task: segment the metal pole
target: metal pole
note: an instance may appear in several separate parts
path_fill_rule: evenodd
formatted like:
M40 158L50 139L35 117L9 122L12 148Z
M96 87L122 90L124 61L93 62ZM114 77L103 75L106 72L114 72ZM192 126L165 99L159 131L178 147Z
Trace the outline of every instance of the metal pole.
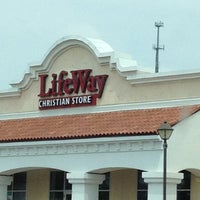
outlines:
M166 183L167 177L167 141L168 140L164 139L163 148L164 152L163 165L163 200L166 200L166 189L167 181Z
M159 25L157 28L157 45L155 49L156 51L155 65L155 73L158 73L159 71Z
M157 43L154 47L155 52L156 50L155 65L155 73L158 73L159 71L159 50L164 50L164 46L160 46L159 41L159 36L160 32L159 31L160 27L163 27L164 26L163 22L155 22L155 26L157 29Z

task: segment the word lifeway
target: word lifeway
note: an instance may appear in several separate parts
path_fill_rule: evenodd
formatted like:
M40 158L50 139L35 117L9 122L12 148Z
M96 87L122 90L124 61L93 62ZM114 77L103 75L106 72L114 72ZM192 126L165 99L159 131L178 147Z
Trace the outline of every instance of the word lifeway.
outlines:
M46 82L48 75L48 74L39 75L40 79L40 92L38 96L43 97L52 97L61 96L66 95L64 94L70 95L73 93L78 94L80 90L83 93L90 92L88 93L93 93L97 94L97 98L101 98L108 75L100 75L92 76L90 75L92 71L91 69L84 69L86 70L82 70L70 71L71 75L71 78L67 77L69 72L65 71L61 71L59 75L59 76L56 74L52 74L51 88L49 88L46 92Z
M68 72L63 70L58 74L52 74L49 81L49 74L43 74L39 75L40 81L40 93L37 95L40 97L39 102L39 109L49 109L61 107L69 107L89 105L96 105L96 98L100 98L102 96L108 75L105 74L101 75L91 76L92 69L85 69L83 70L76 70ZM49 89L46 85L50 85ZM77 96L78 93L81 96Z

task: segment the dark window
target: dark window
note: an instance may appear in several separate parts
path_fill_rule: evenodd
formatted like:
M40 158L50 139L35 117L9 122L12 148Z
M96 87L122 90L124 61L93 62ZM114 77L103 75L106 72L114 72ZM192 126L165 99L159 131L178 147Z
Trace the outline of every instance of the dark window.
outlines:
M8 200L25 200L26 198L26 172L22 172L24 173L17 173L13 175L13 181L11 185L9 186L8 187Z
M109 196L110 182L110 173L106 173L105 175L105 179L101 185L99 185L99 200L109 200Z
M177 185L177 200L190 200L190 188L191 180L191 176L190 172L183 170L185 171L180 171L183 173L184 177L181 182L181 183Z
M71 190L72 186L68 181L66 177L66 173L62 171L52 171L50 174L50 200L61 200L65 199L66 200L71 200Z
M140 200L147 200L148 192L148 184L144 182L143 178L142 177L142 171L140 170L138 170L138 180L137 195L137 199Z

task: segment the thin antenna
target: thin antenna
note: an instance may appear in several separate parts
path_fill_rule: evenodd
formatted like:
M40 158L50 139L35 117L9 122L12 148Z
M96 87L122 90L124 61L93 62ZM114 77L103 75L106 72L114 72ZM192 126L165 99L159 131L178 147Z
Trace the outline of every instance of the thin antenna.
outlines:
M157 43L155 47L155 44L153 48L156 52L155 63L155 73L158 73L159 71L159 50L164 50L164 46L160 46L159 41L159 31L160 27L163 27L164 26L163 22L159 21L161 22L155 22L155 26L157 29Z

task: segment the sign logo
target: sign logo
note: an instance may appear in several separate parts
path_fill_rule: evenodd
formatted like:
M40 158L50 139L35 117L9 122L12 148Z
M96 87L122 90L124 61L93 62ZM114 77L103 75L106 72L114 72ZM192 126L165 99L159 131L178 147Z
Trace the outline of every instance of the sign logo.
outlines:
M58 74L60 75L54 74L51 75L51 81L50 83L51 87L47 89L46 87L47 83L48 74L39 75L40 81L40 93L37 95L40 97L39 102L39 109L42 110L58 108L74 107L83 106L96 105L96 99L101 98L106 82L108 75L101 75L91 76L92 69L86 69L82 70L77 70L68 72L63 70Z

